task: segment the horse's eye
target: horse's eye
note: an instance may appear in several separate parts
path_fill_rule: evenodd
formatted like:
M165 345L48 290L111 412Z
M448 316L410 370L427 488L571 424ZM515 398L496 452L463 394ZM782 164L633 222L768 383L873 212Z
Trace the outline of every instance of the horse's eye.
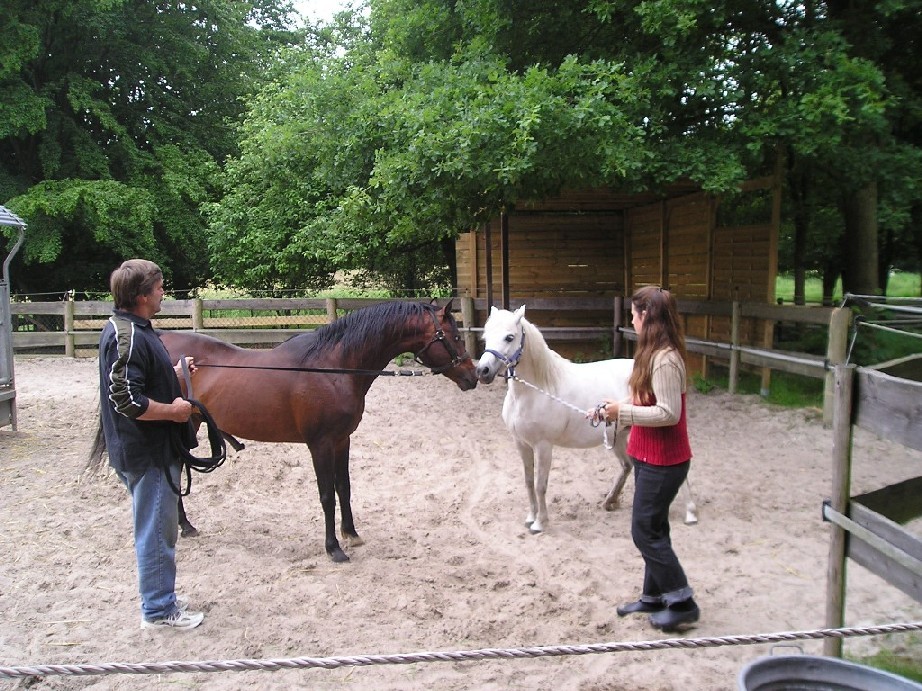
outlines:
M509 334L505 337L505 341L508 343L510 343L514 340L514 336L513 334Z

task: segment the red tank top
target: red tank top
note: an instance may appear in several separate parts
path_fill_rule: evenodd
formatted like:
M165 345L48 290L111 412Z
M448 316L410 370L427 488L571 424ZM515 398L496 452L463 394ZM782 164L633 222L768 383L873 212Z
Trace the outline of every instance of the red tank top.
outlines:
M682 394L682 403L679 421L675 425L659 427L646 427L635 425L631 429L627 447L628 454L634 458L653 465L670 466L690 460L692 456L687 431L686 404L686 394Z

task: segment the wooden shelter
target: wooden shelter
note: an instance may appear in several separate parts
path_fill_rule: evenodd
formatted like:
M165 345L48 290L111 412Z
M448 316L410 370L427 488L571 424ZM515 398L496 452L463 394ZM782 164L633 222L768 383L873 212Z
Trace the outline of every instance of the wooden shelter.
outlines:
M690 184L675 184L661 194L623 194L611 189L568 191L555 198L522 204L459 238L456 246L459 295L486 299L486 304L506 308L536 298L627 297L638 287L655 283L669 289L681 300L748 301L774 303L780 211L779 178L768 177L743 184L739 195L720 199ZM689 337L730 342L730 318L688 315L685 326ZM538 327L598 326L611 323L611 312L573 311L548 312ZM763 345L772 333L753 321L741 336L743 342ZM477 324L482 324L487 314L477 314Z
M21 218L3 206L0 206L0 226L10 226L17 229L18 236L10 252L3 263L0 279L0 427L11 425L13 432L17 430L16 388L15 384L10 301L9 265L22 243L26 224Z

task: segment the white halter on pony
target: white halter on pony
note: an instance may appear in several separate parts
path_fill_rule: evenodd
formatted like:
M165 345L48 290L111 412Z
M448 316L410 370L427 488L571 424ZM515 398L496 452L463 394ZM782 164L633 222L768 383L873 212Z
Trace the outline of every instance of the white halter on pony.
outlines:
M525 310L524 305L513 312L492 307L482 335L486 348L475 368L481 383L490 384L504 368L509 382L502 413L503 420L510 431L523 462L530 507L525 523L532 533L542 532L548 521L546 494L554 445L569 448L594 448L608 440L586 420L585 413L606 398L621 400L629 398L628 383L633 364L632 359L615 359L585 363L573 363L549 348L541 332L524 317ZM632 464L625 450L629 428L617 429L611 447L622 466L604 501L605 510L615 510ZM696 508L688 493L686 523L697 523Z

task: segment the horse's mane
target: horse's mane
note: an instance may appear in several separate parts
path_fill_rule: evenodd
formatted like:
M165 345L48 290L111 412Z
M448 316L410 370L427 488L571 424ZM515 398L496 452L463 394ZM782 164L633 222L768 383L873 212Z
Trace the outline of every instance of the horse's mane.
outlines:
M344 355L349 356L360 350L376 346L379 341L397 341L402 339L406 334L410 320L421 315L433 314L437 310L434 306L416 302L393 301L380 303L354 311L331 323L323 326L311 333L296 337L290 341L298 340L300 346L307 345L301 356L305 361L336 346L341 346Z
M550 348L543 336L536 326L523 317L521 322L525 339L522 359L528 359L533 369L534 385L553 391L563 373L563 369L568 361L555 351Z

